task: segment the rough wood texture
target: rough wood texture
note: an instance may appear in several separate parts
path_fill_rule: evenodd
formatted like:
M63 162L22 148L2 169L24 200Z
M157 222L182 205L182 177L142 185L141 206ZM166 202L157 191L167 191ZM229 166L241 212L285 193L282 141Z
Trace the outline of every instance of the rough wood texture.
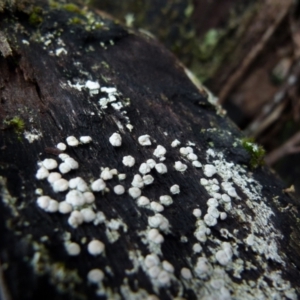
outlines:
M41 0L36 7L25 1L18 2L18 7L0 2L1 53L0 60L0 97L1 101L0 162L1 211L0 234L1 285L3 299L73 299L219 299L296 299L300 294L299 286L300 262L299 204L282 192L283 186L267 168L250 169L256 152L255 145L250 144L245 149L245 142L239 131L209 103L204 92L199 91L187 77L180 63L154 39L119 26L116 22L82 8L52 2L51 8ZM39 180L43 172L48 174L42 167L52 168L46 158L54 159L61 166L49 172L59 172L67 167L61 151L75 159L67 164L76 168L62 175L67 180L80 176L84 181L80 185L69 180L69 190L54 192L57 187L63 189L63 182L50 184L47 179ZM63 152L55 146L70 137L91 136L92 142L67 147ZM73 213L55 213L56 201L49 206L41 194L47 195L61 203L65 200L71 204ZM94 191L95 201L81 195L84 191L97 189L95 182L102 176L106 186L100 192ZM111 137L115 132L121 135L122 145L114 147ZM129 167L122 163L124 156L135 157L135 166ZM142 135L149 135L152 145L143 146L139 140ZM94 255L89 245L92 240L102 241L95 249L100 255ZM116 185L125 186L125 194L117 195L114 191ZM133 185L138 186L144 198L134 198L139 190L129 190ZM151 169L151 163L142 164L153 158L157 165ZM151 175L141 181L133 175ZM179 186L180 192L170 189L175 183ZM79 224L83 215L91 221ZM81 253L72 257L77 251L79 245ZM97 268L99 273L88 273Z

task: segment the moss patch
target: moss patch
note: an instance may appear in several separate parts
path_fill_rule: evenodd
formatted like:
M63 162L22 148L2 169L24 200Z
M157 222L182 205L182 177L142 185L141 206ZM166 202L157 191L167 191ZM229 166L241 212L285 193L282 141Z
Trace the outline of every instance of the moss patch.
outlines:
M241 142L242 146L250 155L251 156L250 163L251 168L254 169L260 166L264 165L264 161L265 151L261 145L256 144L252 138L243 138Z

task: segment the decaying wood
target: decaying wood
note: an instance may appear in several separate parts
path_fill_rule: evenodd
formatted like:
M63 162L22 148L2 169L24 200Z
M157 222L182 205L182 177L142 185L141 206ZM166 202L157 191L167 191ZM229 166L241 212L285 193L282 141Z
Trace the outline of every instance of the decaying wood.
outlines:
M243 148L243 136L227 118L216 113L217 108L209 103L205 93L201 92L191 83L180 63L154 39L123 27L113 20L95 14L87 8L68 6L63 2L36 1L34 5L21 0L18 7L6 5L0 16L0 29L13 54L0 56L0 116L1 120L0 143L0 237L0 259L3 276L2 293L13 299L267 299L296 299L299 295L300 256L299 203L282 192L283 184L265 167L251 168L252 155L256 150L254 143L250 153ZM57 179L51 185L47 172L59 172L68 183L68 190ZM55 208L56 203L70 203L72 212L59 213ZM84 139L71 145L69 136L93 138L91 142ZM124 165L129 155L136 159L132 167ZM95 240L100 241L93 251L90 243ZM92 192L95 198L94 203L90 194L84 198L83 192ZM43 196L52 197L51 208ZM81 177L81 186L70 179ZM68 162L62 154L67 154L74 159ZM70 143L65 150L57 144ZM59 165L50 171L54 159ZM75 190L77 197L71 197Z

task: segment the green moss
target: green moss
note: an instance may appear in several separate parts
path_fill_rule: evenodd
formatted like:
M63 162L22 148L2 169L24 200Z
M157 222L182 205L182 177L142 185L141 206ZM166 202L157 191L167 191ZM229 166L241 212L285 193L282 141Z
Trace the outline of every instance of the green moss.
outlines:
M37 6L35 7L34 7L30 15L29 16L29 23L34 26L38 26L39 24L43 22L42 13L42 8Z
M252 138L245 138L241 140L242 147L249 153L251 157L250 161L250 165L252 169L254 169L260 166L264 165L264 161L265 151L261 145L256 144Z
M6 129L13 129L15 133L19 135L23 133L25 126L25 125L24 121L20 118L16 116L16 117L11 118L13 119L4 120L3 123L5 125Z
M70 3L68 4L66 4L62 6L62 8L70 12L80 14L84 14L84 13L77 5Z
M84 21L81 19L77 17L75 17L69 20L69 24L76 25L80 25L84 24Z

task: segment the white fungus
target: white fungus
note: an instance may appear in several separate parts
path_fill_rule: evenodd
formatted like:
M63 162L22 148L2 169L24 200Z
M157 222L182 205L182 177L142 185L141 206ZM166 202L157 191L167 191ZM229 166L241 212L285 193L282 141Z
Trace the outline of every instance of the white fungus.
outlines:
M177 171L183 172L187 169L187 165L186 165L179 161L176 161L174 167Z
M104 180L109 180L113 178L113 176L110 171L109 168L103 168L105 169L101 172L100 177Z
M120 195L124 194L125 190L124 186L120 185L116 185L114 188L114 190L115 194Z
M38 197L37 201L37 205L42 209L46 210L49 205L49 203L51 199L49 196L42 196Z
M225 212L221 212L220 214L220 218L221 220L225 220L227 217L227 213Z
M164 207L159 203L154 201L153 200L150 204L151 209L156 212L160 212L164 210Z
M61 178L61 174L57 172L51 172L48 177L47 180L50 184L54 184L53 183Z
M197 168L201 168L202 166L202 164L198 161L196 160L192 162L192 165Z
M131 197L135 199L136 198L140 197L141 195L141 190L139 188L135 187L130 187L132 188L129 188L128 192Z
M196 253L200 253L202 250L202 248L200 244L199 243L195 243L193 246L193 251Z
M231 202L231 198L226 194L222 194L221 199L225 202Z
M161 286L168 286L170 282L170 276L166 271L162 270L159 274L157 278L158 281Z
M59 171L63 174L65 174L69 172L70 170L71 172L71 167L67 164L63 162L63 164L62 162L59 166Z
M65 161L66 158L70 157L68 154L62 153L57 156L63 161Z
M160 203L166 206L168 206L172 204L173 202L173 200L171 196L167 195L162 195L161 197L160 195L159 201L160 199Z
M187 158L191 161L197 161L198 158L196 154L192 153L189 153L187 156Z
M215 226L217 223L217 219L213 216L209 214L206 214L204 217L204 222L205 222L207 226Z
M139 144L143 146L150 146L151 144L150 136L148 135L143 135L139 137L138 140Z
M157 266L160 262L158 256L154 254L148 254L145 259L144 262L146 267L149 268L154 267L152 266Z
M66 150L67 146L63 143L58 143L56 146L59 150L64 151Z
M104 272L99 269L93 269L89 271L87 277L89 282L94 283L92 284L97 284L102 281L104 277Z
M76 137L72 136L70 136L66 138L66 141L69 146L75 147L79 145L79 142Z
M74 190L72 190L67 193L65 201L70 204L74 207L81 206L84 204L85 204L85 199L83 195L80 191Z
M152 228L154 229L150 229L148 233L147 238L148 240L155 243L155 244L159 244L163 243L164 239L163 237L156 228Z
M75 256L79 255L81 251L80 247L77 243L73 242L70 242L65 244L65 248L67 252L70 256Z
M51 159L45 159L42 161L42 165L48 170L52 170L55 169L58 165L56 161L57 160Z
M100 88L100 84L98 82L94 82L90 80L87 80L85 84L85 87L88 89L93 91L94 90L99 90Z
M180 145L180 141L176 139L171 143L171 147L174 147L172 148L176 147Z
M204 186L207 186L209 183L207 179L203 178L200 179L200 184Z
M213 206L209 206L208 211L207 209L207 213L214 217L214 218L218 218L220 214L220 213L217 208Z
M93 193L91 192L84 192L83 195L85 199L85 202L88 204L90 204L94 202L95 201L95 197Z
M159 158L163 157L166 153L166 150L163 146L159 145L158 145L154 151L153 155L154 153L154 157L155 156Z
M106 186L105 182L101 179L97 179L96 181L92 182L91 187L91 188L94 192L98 192L104 190Z
M148 159L146 162L148 166L152 169L155 167L156 163L154 159Z
M191 269L186 268L182 268L181 271L181 275L184 279L188 280L192 278L192 274L190 270Z
M158 173L162 174L167 173L167 169L166 165L162 163L159 163L155 165L155 168Z
M206 164L204 167L204 174L208 177L212 177L217 171L215 167L216 166L214 166L210 164Z
M62 178L61 178L57 180L52 184L54 185L52 185L54 192L63 192L67 190L69 186L68 185L68 181L66 179Z
M109 141L110 142L112 146L116 147L120 147L122 143L122 139L120 134L118 133L114 133L110 136Z
M142 179L143 179L143 183L146 185L148 185L152 184L154 180L153 176L152 176L148 174L149 175L144 175Z
M150 172L151 170L150 166L146 163L142 163L139 168L139 172L144 175Z
M126 178L126 174L122 173L120 174L118 174L118 179L121 180L125 180Z
M207 201L207 205L210 206L217 207L219 204L217 200L218 199L212 198L211 198Z
M170 273L174 273L174 269L173 265L169 262L165 260L162 262L163 269L168 272Z
M92 138L89 136L81 136L80 138L80 142L84 144L88 144L88 143L92 142Z
M150 202L150 201L147 197L143 196L140 196L137 200L138 207L139 206L145 206L149 204Z
M77 161L70 157L67 157L64 161L64 163L68 165L71 169L78 169L79 165Z
M176 184L170 187L170 192L173 194L179 194L180 193L180 189L179 185Z
M88 251L91 255L96 256L100 254L104 251L105 246L101 241L97 240L91 240L93 241L89 242L88 247Z
M144 186L144 182L141 176L142 175L137 174L135 176L134 174L133 182L132 180L131 184L133 187L142 188Z
M223 249L216 252L215 257L219 264L223 265L224 266L231 262L232 256L232 252L230 244L226 242L224 242L223 241L222 246Z
M94 221L95 217L96 219L96 215L95 213L92 209L88 208L85 208L80 211L80 213L81 213L83 217L83 221L87 223Z
M133 157L129 155L128 156L124 156L122 162L125 166L131 167L135 164L135 160L134 157Z
M42 166L42 167L39 168L36 174L36 178L39 180L41 180L47 178L49 174L49 172L46 168Z
M72 207L71 204L70 204L65 201L63 201L59 203L58 210L61 214L67 214L71 212L72 211Z
M153 266L149 268L148 273L151 278L157 278L157 277L159 274L161 270L158 266Z
M197 208L193 210L193 214L196 218L200 218L202 213L200 209L198 208Z

